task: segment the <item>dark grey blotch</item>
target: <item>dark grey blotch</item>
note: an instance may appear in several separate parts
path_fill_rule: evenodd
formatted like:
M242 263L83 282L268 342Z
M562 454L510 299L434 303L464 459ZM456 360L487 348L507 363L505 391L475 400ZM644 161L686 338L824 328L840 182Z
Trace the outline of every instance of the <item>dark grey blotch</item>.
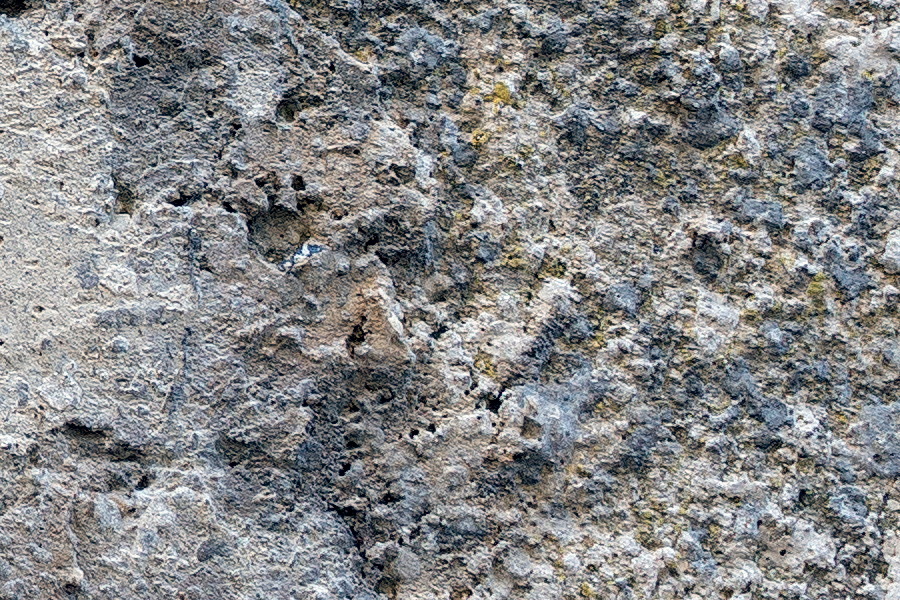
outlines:
M75 274L76 278L83 289L91 289L96 288L99 284L99 277L95 271L93 265L89 262L85 262L78 264L75 268Z

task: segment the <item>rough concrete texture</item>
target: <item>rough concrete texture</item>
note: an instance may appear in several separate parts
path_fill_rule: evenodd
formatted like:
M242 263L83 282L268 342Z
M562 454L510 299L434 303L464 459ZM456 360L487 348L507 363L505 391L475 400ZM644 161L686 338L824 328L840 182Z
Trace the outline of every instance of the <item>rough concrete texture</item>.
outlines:
M898 341L900 6L896 0L477 0L441 3L424 0L1 0L0 13L0 599L531 600L574 599L900 599L900 345Z

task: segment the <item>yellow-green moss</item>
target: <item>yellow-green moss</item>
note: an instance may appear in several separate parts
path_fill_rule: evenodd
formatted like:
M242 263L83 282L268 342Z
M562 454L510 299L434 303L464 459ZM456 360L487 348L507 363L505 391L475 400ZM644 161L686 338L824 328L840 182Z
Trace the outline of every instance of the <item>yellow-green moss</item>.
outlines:
M597 331L593 336L588 343L588 347L594 349L604 349L607 345L607 338L604 331Z
M811 458L799 458L796 463L796 467L798 472L808 474L814 473L816 469L815 461Z
M807 295L812 299L814 303L820 303L824 301L824 297L826 290L825 281L826 283L828 277L825 273L821 272L813 276L812 280L809 284L806 291Z
M545 261L540 270L538 276L544 278L550 277L555 278L563 278L566 273L566 266L558 259L554 259L556 258Z
M491 135L488 131L481 129L477 129L472 132L471 137L471 144L475 147L480 147L484 145L490 139Z
M368 63L371 58L372 58L373 54L370 48L364 48L353 52L353 56L357 58L360 62Z
M529 262L525 257L525 249L519 244L513 244L507 248L502 261L503 266L514 269L523 269L528 266Z
M485 95L485 99L493 102L496 104L502 105L517 106L512 96L512 93L509 87L503 82L496 82L493 89L489 94Z
M753 323L757 322L762 318L758 310L752 309L746 309L741 312L741 321L748 323Z
M491 378L496 378L497 372L492 357L486 353L482 352L478 352L475 357L474 365L477 370L483 374Z

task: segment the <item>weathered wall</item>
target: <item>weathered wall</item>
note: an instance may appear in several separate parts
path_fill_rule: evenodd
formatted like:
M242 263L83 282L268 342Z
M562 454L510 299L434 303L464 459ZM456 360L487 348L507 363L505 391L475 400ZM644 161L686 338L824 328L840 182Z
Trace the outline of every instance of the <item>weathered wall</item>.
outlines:
M900 91L900 7L895 0L400 1L162 0L0 0L0 456L0 598L183 599L627 599L900 598L900 434L898 312L900 213L896 184Z

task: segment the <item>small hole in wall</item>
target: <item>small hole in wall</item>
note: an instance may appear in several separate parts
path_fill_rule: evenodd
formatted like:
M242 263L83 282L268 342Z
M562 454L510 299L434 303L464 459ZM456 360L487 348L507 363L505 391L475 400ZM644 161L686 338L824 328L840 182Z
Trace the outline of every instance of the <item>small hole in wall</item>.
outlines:
M27 0L0 0L0 13L11 17L15 17L20 15L28 9L31 8L31 3Z
M150 64L150 60L148 57L137 55L136 54L133 56L134 64L138 67L142 67L146 66Z
M190 193L183 191L179 191L178 197L169 199L168 203L173 206L177 207L181 207L189 205L201 199L201 193Z
M286 122L292 122L296 119L297 108L294 102L288 100L280 102L276 108L276 115L279 120Z
M302 191L306 189L306 184L304 178L300 175L293 175L292 179L291 184L292 189L296 191Z
M352 518L359 514L358 510L350 506L343 506L339 507L336 507L336 513L342 517L348 518Z

